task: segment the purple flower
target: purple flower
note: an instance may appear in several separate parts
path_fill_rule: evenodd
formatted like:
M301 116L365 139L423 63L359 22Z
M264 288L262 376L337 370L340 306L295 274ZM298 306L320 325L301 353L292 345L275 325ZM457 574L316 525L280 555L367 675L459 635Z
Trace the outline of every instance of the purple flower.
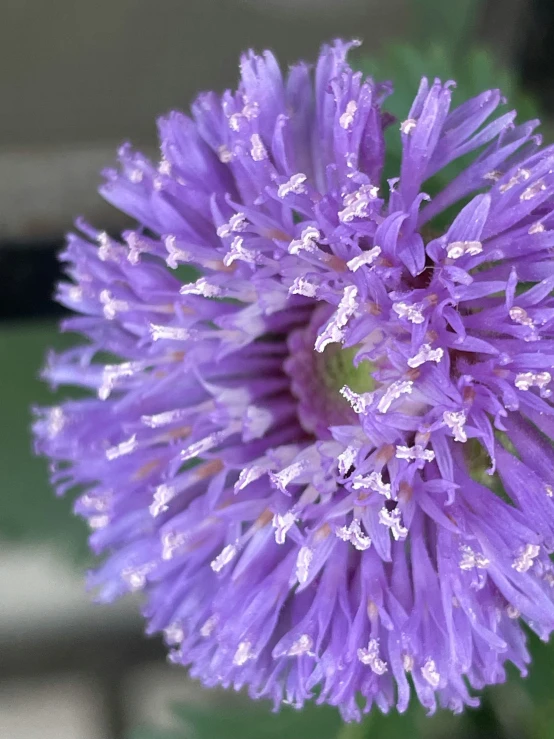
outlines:
M206 685L247 686L251 695L302 706L309 698L339 706L348 721L371 708L406 710L412 685L420 702L432 712L438 703L455 711L478 702L468 690L504 680L506 660L525 672L529 660L521 621L546 639L554 626L554 571L548 554L554 549L554 405L550 402L554 353L554 147L540 149L534 122L514 125L514 112L493 117L502 97L493 89L450 110L452 84L423 80L406 120L394 126L403 143L399 178L381 183L385 155L384 128L392 122L381 106L390 89L352 71L345 59L351 43L323 47L314 74L304 63L292 67L284 79L272 54L243 56L239 91L202 94L192 106L192 119L174 112L159 121L162 158L157 166L126 145L120 150L120 170L107 172L102 195L140 223L119 241L82 223L62 254L71 281L60 286L58 300L81 315L67 319L62 328L82 334L89 341L50 359L44 375L53 385L70 384L93 390L97 394L38 411L35 429L38 451L50 458L57 492L79 491L75 508L92 526L91 548L107 557L90 579L103 602L142 589L149 632L164 631L174 661L188 666ZM429 178L468 153L474 158L432 201L424 192ZM446 232L439 232L436 219L453 206L457 209ZM178 270L182 264L195 266L198 279L184 284Z

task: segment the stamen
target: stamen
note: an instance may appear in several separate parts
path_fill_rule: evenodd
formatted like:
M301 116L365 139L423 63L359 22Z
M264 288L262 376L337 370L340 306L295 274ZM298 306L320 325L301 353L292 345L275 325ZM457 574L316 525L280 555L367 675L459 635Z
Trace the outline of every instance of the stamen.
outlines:
M247 641L244 641L239 644L233 659L233 664L237 666L243 666L247 661L255 658L255 654L251 650L251 643Z
M201 455L212 448L224 438L223 434L220 432L215 432L190 445L179 453L179 459L183 462Z
M311 637L307 634L303 634L295 641L287 652L286 651L287 656L301 656L306 654L309 656L315 656L313 652L311 651L313 646L313 641Z
M414 118L410 118L400 123L400 130L402 134L408 135L417 127L417 122Z
M541 192L547 189L545 182L541 179L536 182L528 187L520 196L520 201L527 201L531 199L537 195Z
M116 299L113 296L108 290L104 289L100 293L99 297L100 301L104 306L103 311L105 317L109 320L113 320L116 316L118 312L126 312L131 308L127 301Z
M238 552L236 545L230 544L226 546L221 552L210 564L211 569L215 572L219 572L228 564L235 558Z
M415 324L419 324L423 323L425 319L423 315L424 304L422 303L409 304L404 302L397 302L392 305L393 311L401 318L406 318L411 322Z
M398 380L392 383L385 391L379 401L377 408L378 411L383 414L387 412L394 401L404 394L411 394L413 389L413 381Z
M479 241L458 241L448 244L447 249L447 256L452 259L457 259L467 254L474 256L480 254L483 250L483 244Z
M244 231L248 227L248 222L244 213L238 212L231 216L228 222L222 225L217 228L217 234L221 239L229 236L233 233Z
M67 294L70 300L76 303L78 303L82 301L84 293L82 288L79 286L73 285L68 289Z
M364 413L374 400L375 393L371 392L357 393L353 391L346 385L339 390L341 394L350 404L355 413L359 414Z
M143 240L140 235L135 232L132 232L127 235L125 239L129 248L127 259L131 264L135 265L140 262L140 255L143 253L147 253L150 251L148 243Z
M403 667L406 672L412 672L414 665L414 657L410 654L405 651L402 655L402 659Z
M88 509L92 509L97 512L105 512L109 509L113 496L113 490L106 490L106 491L90 493L85 494L79 498L79 503Z
M464 411L445 411L443 414L443 420L448 427L453 431L454 440L460 442L465 443L467 440L467 435L464 429L464 426L466 422L466 415Z
M181 287L179 291L181 295L186 295L191 294L196 295L200 295L204 297L209 298L220 296L222 292L221 288L215 285L210 284L203 276L195 282L186 284Z
M184 639L185 634L183 628L177 623L173 623L163 630L165 641L170 645L178 645L182 643Z
M149 511L152 516L155 517L168 510L168 503L176 496L176 491L173 486L166 484L161 484L156 489L154 493L153 501L149 507Z
M254 161L260 161L264 160L268 158L268 153L258 133L254 133L251 137L251 155Z
M190 411L187 409L175 409L170 411L166 411L161 413L149 416L145 415L140 417L141 422L151 428L158 428L179 421L186 419L190 415Z
M231 162L233 158L233 155L226 145L223 144L218 147L218 158L222 163L227 164Z
M432 349L430 344L423 344L417 354L408 360L408 365L412 368L416 368L429 361L440 362L444 354L444 350L441 348Z
M462 558L459 564L460 569L467 571L474 569L485 569L490 565L490 560L481 553L475 551L468 545L460 545L460 551L462 554Z
M135 168L130 172L129 176L129 180L134 183L137 184L141 182L143 180L144 174L140 169L136 168Z
M153 341L164 339L179 341L185 341L191 338L191 332L186 327L173 326L150 324L150 332Z
M362 532L360 522L358 519L353 519L350 525L335 529L335 533L337 537L346 542L350 542L358 551L366 551L371 545L371 538Z
M357 110L357 104L355 100L348 101L348 103L344 112L339 119L339 124L343 129L348 130L352 126L354 119L355 114Z
M319 287L311 283L306 279L302 277L296 277L292 285L289 289L289 295L296 294L311 298L316 297L318 288Z
M368 488L378 493L388 499L391 499L391 485L388 483L384 483L381 475L379 472L373 471L368 477L356 476L352 481L352 488L355 490L366 489Z
M347 323L351 316L355 313L358 308L358 301L356 300L358 292L356 286L352 285L348 285L344 290L343 296L334 315L328 322L325 328L318 336L315 343L315 350L322 353L328 344L335 343L342 341L344 334L343 328Z
M337 459L338 463L338 469L341 475L345 475L350 469L354 463L356 459L358 451L355 447L349 446L340 454L339 454Z
M133 453L138 448L138 444L136 434L134 434L128 439L114 446L107 449L105 453L106 458L111 461L125 455Z
M98 234L97 240L99 244L98 255L101 261L117 261L118 254L122 251L120 248L119 244L114 243L107 233L104 231ZM138 171L140 174L142 180L142 172Z
M290 193L300 194L306 192L305 182L308 179L304 173L297 173L292 175L289 180L278 187L277 194L280 199L283 199Z
M509 311L509 315L512 320L516 323L526 326L530 327L534 327L534 323L532 319L523 308L517 306L513 306Z
M244 426L243 437L244 441L250 441L261 438L268 430L272 426L274 419L274 415L267 409L251 405L247 408L244 420Z
M370 666L373 672L378 675L382 675L386 673L388 669L385 661L380 658L379 653L379 641L376 639L370 639L366 650L361 648L357 650L357 655L359 660L362 664Z
M302 546L298 553L296 563L296 577L300 584L307 582L309 575L309 568L313 558L313 550L306 546Z
M357 191L347 194L343 199L344 209L338 213L339 220L345 223L351 222L355 218L364 218L369 216L368 209L371 202L378 198L379 188L368 184L363 184Z
M240 472L239 477L234 487L235 493L243 489L251 483L258 479L268 472L268 465L253 465L253 466L245 468Z
M269 475L271 480L283 493L287 494L288 492L286 488L288 484L301 475L303 471L307 468L307 463L303 459L290 465L277 473L271 472Z
M244 240L241 236L236 236L231 244L230 251L225 254L223 261L224 265L228 267L235 261L238 260L248 263L253 264L257 263L258 253L247 249L243 247Z
M240 126L241 120L244 116L240 113L234 113L229 116L228 123L230 129L236 132L240 131Z
M518 390L527 391L532 387L537 387L542 391L551 382L552 378L551 374L545 370L537 373L529 372L517 373L514 383Z
M63 429L66 423L66 417L62 408L58 406L59 407L53 407L49 409L47 417L47 434L50 439L55 438Z
M432 462L435 458L435 452L429 449L425 449L422 445L417 444L412 447L404 446L396 446L396 458L410 461L415 460L421 460L427 462Z
M303 250L313 253L317 251L317 246L316 242L321 239L321 232L316 228L312 226L308 226L303 230L299 239L295 239L290 242L288 250L290 254L297 254Z
M245 104L242 110L242 115L249 120L253 120L259 116L260 108L258 101L250 101L245 96Z
M110 521L110 519L108 515L103 514L101 515L92 516L92 517L88 519L88 524L92 530L96 530L104 528L107 526Z
M435 661L433 659L429 658L425 663L421 669L421 673L423 677L431 686L434 689L438 688L440 681L440 675L437 670Z
M172 173L172 166L170 162L163 157L158 166L158 172L163 175L170 176Z
M144 369L145 365L141 362L127 362L117 365L105 365L103 369L102 382L97 392L99 399L106 400L111 393L117 381L122 378L131 376Z
M275 529L275 539L276 543L281 545L285 543L286 535L295 523L297 519L293 511L289 510L283 515L279 514L275 514L272 520L272 524Z
M512 567L518 572L523 573L528 571L533 566L534 560L540 553L540 546L533 544L527 544L516 558L512 564Z
M347 266L352 272L356 272L358 269L364 265L371 265L380 254L382 250L379 246L375 246L369 250L362 253L362 254L351 259L347 262Z
M153 565L151 563L136 567L128 567L121 571L121 575L122 579L130 588L134 592L141 590L145 587L147 575L152 571Z
M520 182L528 180L532 174L526 169L520 169L512 176L508 182L504 184L499 187L499 193L503 194L513 187L520 183Z
M396 508L390 511L384 506L379 512L379 522L389 528L395 540L404 540L408 534L408 529L402 525L400 509Z
M209 637L213 632L219 620L216 614L214 614L207 619L200 629L200 635L205 638Z
M169 254L166 260L167 265L172 269L176 269L180 263L187 263L192 261L192 255L176 246L177 240L174 235L170 235L165 238L165 245Z
M168 561L172 559L175 553L185 542L185 535L182 533L170 532L172 531L163 533L161 538L162 548L162 560Z

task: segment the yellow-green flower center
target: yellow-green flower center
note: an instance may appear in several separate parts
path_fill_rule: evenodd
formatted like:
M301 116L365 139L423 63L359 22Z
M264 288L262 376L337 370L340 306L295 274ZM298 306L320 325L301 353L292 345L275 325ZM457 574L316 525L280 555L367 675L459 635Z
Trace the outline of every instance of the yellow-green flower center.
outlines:
M325 388L338 396L342 387L347 386L356 393L371 392L376 388L377 384L373 376L377 366L369 360L364 360L355 367L354 359L360 347L356 346L347 348L335 343L327 346L323 352L317 355L316 366L319 381L323 383Z

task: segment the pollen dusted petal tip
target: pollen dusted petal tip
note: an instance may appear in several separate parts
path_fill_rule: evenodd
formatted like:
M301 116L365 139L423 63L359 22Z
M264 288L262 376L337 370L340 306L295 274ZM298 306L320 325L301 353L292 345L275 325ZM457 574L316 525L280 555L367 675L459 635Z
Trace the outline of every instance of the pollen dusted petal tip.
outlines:
M160 162L152 162L127 144L119 150L119 167L108 172L103 195L140 225L119 240L82 222L61 256L70 279L58 289L58 300L80 315L65 320L64 328L82 333L85 341L49 359L42 376L55 388L69 384L85 390L60 405L34 410L36 450L50 459L52 483L59 494L75 493L75 511L89 523L92 547L103 559L90 581L103 601L141 590L150 632L163 632L172 662L184 665L207 685L247 686L251 694L300 707L312 696L338 707L348 722L373 708L406 710L411 688L431 712L436 702L457 711L477 701L469 692L501 679L508 661L525 673L528 658L520 619L546 640L554 625L554 572L549 556L554 538L553 304L552 157L534 138L535 122L513 127L514 114L499 115L500 94L492 90L451 109L451 83L425 80L394 131L401 149L401 166L383 193L388 88L351 70L346 57L353 44L339 41L323 47L314 69L302 63L283 73L272 53L242 55L239 90L201 94L189 116L174 112L160 121ZM430 199L425 192L457 159L464 172ZM435 216L456 215L442 233Z

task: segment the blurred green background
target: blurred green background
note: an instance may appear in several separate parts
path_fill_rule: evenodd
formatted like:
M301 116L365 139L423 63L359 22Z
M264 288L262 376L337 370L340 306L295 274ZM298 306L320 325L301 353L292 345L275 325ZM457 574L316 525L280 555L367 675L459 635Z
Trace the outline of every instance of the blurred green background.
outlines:
M299 713L287 708L275 716L266 704L219 691L204 691L189 682L184 672L163 665L163 649L157 640L144 647L134 602L122 610L117 621L103 607L94 618L85 602L68 589L54 587L56 576L81 591L84 571L90 564L84 525L71 515L71 500L56 500L48 487L46 463L32 455L29 431L31 405L52 403L52 395L37 377L47 350L67 347L73 338L58 334L56 322L33 298L33 284L26 281L40 250L41 225L33 221L31 230L15 236L0 228L0 269L4 282L4 303L0 295L0 575L4 601L0 608L0 739L64 738L79 739L186 739L226 739L237 736L246 739L358 739L374 737L426 739L482 737L488 739L547 739L554 736L554 649L530 638L533 660L530 676L524 680L513 674L507 684L484 691L482 707L455 718L443 711L430 719L414 704L404 716L373 713L360 725L345 726L332 708L312 706ZM483 18L503 19L493 11L497 5L468 0L447 3L443 0L399 4L411 14L403 17L399 35L383 16L387 42L365 45L355 64L377 78L394 80L395 92L387 107L403 121L422 75L456 79L455 102L492 87L500 87L522 119L535 117L542 107L523 83L512 47L517 32L507 36L483 25ZM34 703L30 696L40 680L58 679L67 670L72 684L86 674L95 710L85 707L82 720L64 735L59 711L45 712L45 697ZM129 674L146 664L156 674L143 690L148 698L161 685L159 707L149 708L148 700L129 699ZM303 16L278 16L283 29L290 28L298 48L299 32L319 11L315 0L303 7ZM0 165L4 165L4 184L22 143L12 144L5 130L5 141L0 141ZM390 130L388 169L391 176L398 168L400 153L396 131ZM320 17L308 43L314 48L317 32L335 36L332 12L326 26ZM262 47L258 8L255 13L249 43ZM10 271L16 249L22 285L29 284L30 295L18 284L18 273ZM21 564L30 551L38 564L30 568ZM183 107L187 102L171 93L171 106ZM502 21L514 25L515 3ZM24 718L27 708L38 711L35 723ZM47 221L48 237L59 236L54 223ZM29 303L25 318L12 307ZM186 89L194 88L194 75L187 74ZM26 597L42 588L42 601ZM131 99L142 94L136 86L127 92ZM52 555L57 565L40 569ZM354 33L357 15L353 12L350 36ZM551 139L549 119L542 131ZM439 189L444 182L439 177L431 186ZM10 217L4 202L5 224ZM30 232L38 243L29 245ZM149 138L140 128L138 138ZM280 46L290 50L283 37ZM342 20L341 34L348 30Z

